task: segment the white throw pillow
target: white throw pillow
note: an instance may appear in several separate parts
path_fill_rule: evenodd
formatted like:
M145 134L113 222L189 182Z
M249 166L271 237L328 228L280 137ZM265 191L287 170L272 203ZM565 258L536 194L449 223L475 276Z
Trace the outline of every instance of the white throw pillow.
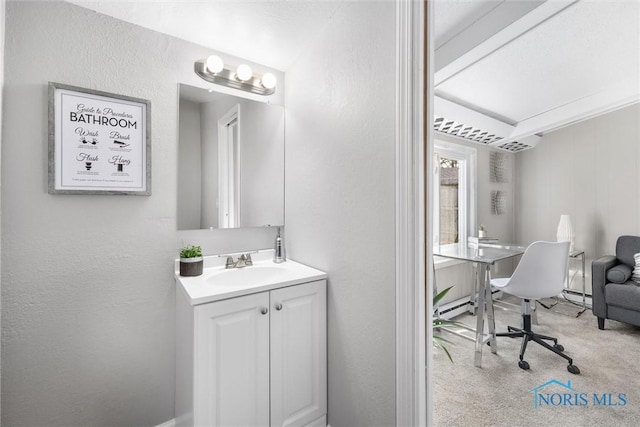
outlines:
M632 273L631 280L632 280L637 283L640 283L640 253L636 253L635 255L634 253L635 266Z

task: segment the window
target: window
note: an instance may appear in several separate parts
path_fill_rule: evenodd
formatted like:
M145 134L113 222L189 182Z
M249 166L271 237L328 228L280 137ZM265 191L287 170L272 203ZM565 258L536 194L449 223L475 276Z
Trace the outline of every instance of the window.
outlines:
M467 241L467 238L476 226L476 182L475 174L477 149L469 147L437 141L434 152L434 206L434 245L441 245Z
M459 220L459 166L457 160L444 157L439 157L439 240L440 244L458 243L460 237Z

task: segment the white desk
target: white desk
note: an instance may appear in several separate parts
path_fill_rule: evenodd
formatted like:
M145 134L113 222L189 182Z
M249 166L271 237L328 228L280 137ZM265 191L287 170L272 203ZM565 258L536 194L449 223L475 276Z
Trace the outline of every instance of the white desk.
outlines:
M526 248L521 246L505 244L490 244L470 245L462 243L457 244L441 245L434 247L434 256L460 260L472 262L477 269L476 280L476 290L478 291L476 321L476 328L463 328L475 333L475 338L471 338L458 331L451 331L467 339L475 340L475 350L474 365L481 368L482 348L489 341L492 353L497 353L497 345L495 337L495 324L493 302L490 281L490 267L498 261L514 257L523 254ZM484 333L485 316L488 324L488 334ZM473 292L471 298L474 298Z

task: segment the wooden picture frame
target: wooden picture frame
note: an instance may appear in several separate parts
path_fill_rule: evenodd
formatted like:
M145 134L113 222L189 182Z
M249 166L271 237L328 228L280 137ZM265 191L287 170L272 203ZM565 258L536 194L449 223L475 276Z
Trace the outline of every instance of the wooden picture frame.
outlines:
M151 145L150 141L151 113L151 101L62 84L49 82L49 119L48 128L49 150L48 194L136 195L151 196Z

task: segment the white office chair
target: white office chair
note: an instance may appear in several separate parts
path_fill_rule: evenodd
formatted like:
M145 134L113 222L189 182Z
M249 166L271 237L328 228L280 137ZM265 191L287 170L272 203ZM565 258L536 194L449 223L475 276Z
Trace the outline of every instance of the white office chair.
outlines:
M491 280L491 284L494 288L523 299L522 308L523 328L516 328L509 325L507 333L499 333L495 335L516 338L523 337L519 358L519 367L527 371L530 366L523 358L528 342L533 341L554 352L567 360L569 364L567 368L571 374L580 374L578 367L574 365L572 359L563 353L564 347L558 343L556 338L538 334L531 330L531 303L535 304L536 299L556 296L562 292L567 274L570 242L545 242L539 241L531 244L525 251L511 278L497 278ZM553 341L553 346L546 342L544 341Z

